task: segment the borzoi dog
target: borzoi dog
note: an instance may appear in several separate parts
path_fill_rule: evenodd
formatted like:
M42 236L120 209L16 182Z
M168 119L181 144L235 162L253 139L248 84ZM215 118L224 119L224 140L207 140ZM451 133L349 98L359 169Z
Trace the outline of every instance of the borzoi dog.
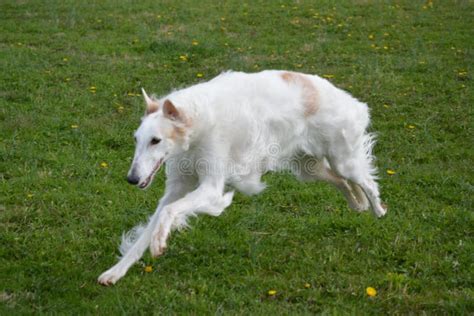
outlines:
M167 246L167 240L172 230L185 226L187 217L201 213L218 216L230 205L234 194L231 187L246 194L257 194L266 187L260 180L263 173L284 169L289 170L302 180L323 180L333 184L342 192L352 209L363 211L370 207L378 218L387 212L380 199L371 150L374 144L374 137L366 131L369 121L368 106L319 76L286 71L264 71L259 73L226 72L209 81L174 92L160 99L148 96L143 89L146 106L146 112L135 135L136 148L131 168L128 174L128 182L144 189L149 186L161 165L166 164L166 186L165 193L146 226L138 226L124 236L120 249L122 256L119 262L101 275L98 280L103 285L113 284L125 275L130 266L140 259L148 246L153 257L161 255Z

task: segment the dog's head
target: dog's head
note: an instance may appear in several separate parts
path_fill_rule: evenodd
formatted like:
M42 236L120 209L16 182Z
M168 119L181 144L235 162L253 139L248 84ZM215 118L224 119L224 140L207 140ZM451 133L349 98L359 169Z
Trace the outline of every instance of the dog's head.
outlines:
M189 146L190 119L186 117L183 111L179 109L169 100L160 101L149 97L143 89L142 90L146 105L146 111L141 123L134 135L136 145L134 157L131 167L128 173L127 179L130 184L138 185L139 188L143 189L149 186L152 181L154 176L164 162L172 156L183 152L187 150Z

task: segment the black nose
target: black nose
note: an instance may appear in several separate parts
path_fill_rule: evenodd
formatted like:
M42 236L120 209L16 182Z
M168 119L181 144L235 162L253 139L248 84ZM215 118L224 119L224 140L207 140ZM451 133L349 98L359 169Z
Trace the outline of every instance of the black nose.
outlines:
M127 177L128 184L129 183L133 185L137 185L139 182L139 180L138 176L137 176L133 174L129 175Z

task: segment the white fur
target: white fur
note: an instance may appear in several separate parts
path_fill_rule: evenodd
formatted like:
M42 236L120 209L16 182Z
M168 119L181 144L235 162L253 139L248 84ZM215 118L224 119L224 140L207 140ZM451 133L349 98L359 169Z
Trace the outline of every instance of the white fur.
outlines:
M186 218L201 213L217 216L232 202L233 192L224 192L227 185L247 194L257 194L266 187L259 179L267 171L290 170L301 180L325 180L335 185L344 194L351 208L360 211L365 210L370 206L377 217L383 216L387 210L381 205L372 154L374 136L366 131L370 120L367 106L319 76L289 73L298 80L285 80L284 71L265 71L258 73L226 72L210 81L174 92L160 99L151 98L143 91L148 111L135 135L137 142L134 160L129 175L129 180L143 188L147 187L162 162L166 162L167 177L165 194L146 227L137 228L124 236L120 249L123 255L118 263L99 277L99 282L106 285L114 283L124 275L130 266L140 258L148 246L153 256L158 256L164 251L169 233L174 229L186 226ZM315 100L308 99L308 88L317 96ZM308 114L308 104L311 100L315 106ZM173 136L173 131L180 131L179 137Z

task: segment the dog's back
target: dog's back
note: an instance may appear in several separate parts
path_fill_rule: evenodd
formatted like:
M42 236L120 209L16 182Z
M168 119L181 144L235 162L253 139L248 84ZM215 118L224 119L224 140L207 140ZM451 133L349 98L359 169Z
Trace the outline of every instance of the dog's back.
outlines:
M328 81L317 76L285 71L270 70L257 73L226 72L210 81L173 93L169 97L186 109L187 105L200 114L200 120L206 120L207 132L211 134L218 133L226 142L236 146L235 151L240 153L255 149L257 157L259 149L266 148L269 143L279 145L282 156L287 156L299 151L319 157L327 156L331 149L328 145L337 141L344 141L353 145L362 144L366 129L369 123L368 107L344 91L337 88Z

